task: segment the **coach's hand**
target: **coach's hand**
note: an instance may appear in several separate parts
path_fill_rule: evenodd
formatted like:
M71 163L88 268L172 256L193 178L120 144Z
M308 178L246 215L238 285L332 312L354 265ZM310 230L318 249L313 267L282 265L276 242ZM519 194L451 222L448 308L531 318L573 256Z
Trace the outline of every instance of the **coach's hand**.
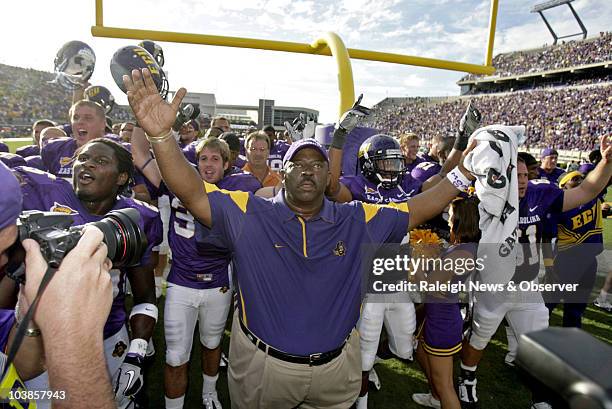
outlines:
M170 104L161 98L150 72L147 68L141 71L133 69L131 78L127 75L123 75L123 81L127 91L127 95L130 106L139 124L150 137L157 137L168 132L171 128L175 121L180 104L186 93L186 88L179 88Z

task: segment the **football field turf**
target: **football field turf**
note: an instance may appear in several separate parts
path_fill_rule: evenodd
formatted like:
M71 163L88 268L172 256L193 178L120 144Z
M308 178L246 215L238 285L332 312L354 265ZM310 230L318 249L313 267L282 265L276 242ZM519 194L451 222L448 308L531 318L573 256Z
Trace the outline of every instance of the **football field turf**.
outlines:
M530 393L522 384L516 369L504 365L504 357L506 353L506 336L503 326L488 346L478 370L478 392L482 408L509 409L522 409L530 406ZM422 408L411 400L411 394L428 391L426 380L417 363L408 365L393 359L376 365L375 367L382 383L382 390L370 392L369 399L369 407L379 409ZM145 382L148 387L150 408L164 408L163 380L164 352L165 348L162 329L163 325L163 296L160 300L160 319L155 332L156 358ZM184 408L201 408L202 377L201 372L201 357L199 339L195 335L190 368L190 380ZM583 321L583 329L612 345L612 315L590 306L586 311ZM221 401L226 409L230 407L227 385L227 371L224 367L220 372L217 387ZM551 319L551 325L561 326L561 311L556 308ZM223 341L223 348L227 355L230 331L226 331ZM458 357L454 361L458 369ZM457 368L455 374L459 373Z

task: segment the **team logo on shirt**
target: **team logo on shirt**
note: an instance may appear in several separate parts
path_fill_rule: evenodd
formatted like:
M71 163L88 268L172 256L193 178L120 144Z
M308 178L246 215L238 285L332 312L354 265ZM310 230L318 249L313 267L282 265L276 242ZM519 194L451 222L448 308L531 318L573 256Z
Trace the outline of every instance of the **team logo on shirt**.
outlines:
M125 352L127 348L127 346L123 341L119 341L115 346L113 351L112 354L113 357L122 357Z
M71 157L61 157L59 161L59 162L61 166L65 166L69 165L72 161L73 158Z
M65 205L55 202L54 203L54 204L50 209L51 212L58 212L68 214L78 214L78 211L75 210Z
M344 245L343 241L338 241L333 251L334 255L337 256L345 256L346 254L346 249Z

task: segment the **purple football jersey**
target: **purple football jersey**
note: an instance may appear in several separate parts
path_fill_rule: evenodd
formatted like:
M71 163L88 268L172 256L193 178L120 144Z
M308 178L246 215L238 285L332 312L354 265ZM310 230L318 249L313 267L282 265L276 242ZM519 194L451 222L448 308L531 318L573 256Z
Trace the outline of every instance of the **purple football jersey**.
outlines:
M268 160L268 164L272 170L278 172L283 168L283 159L290 146L290 145L285 142L286 141L276 140L270 150L270 154Z
M0 152L0 161L2 161L7 167L12 168L13 168L17 166L26 166L27 164L24 158L16 154L14 154L6 152Z
M72 173L73 157L77 147L76 139L71 138L59 138L49 142L49 143L42 148L41 153L42 160L46 170L52 174L64 178L72 178Z
M350 191L354 200L369 203L383 204L392 203L399 203L404 202L409 198L419 193L421 189L421 183L408 175L404 175L401 184L393 189L385 189L376 185L367 179L363 175L359 174L355 176L344 176L340 178L340 182L344 184Z
M15 319L14 316L15 311L12 309L0 309L0 352L6 350L9 334L14 324Z
M42 171L45 171L45 167L41 156L39 155L35 155L33 156L29 156L25 158L25 159L27 166L38 169Z
M16 149L16 154L17 154L25 158L29 156L40 155L40 149L38 145L27 145Z
M414 161L410 163L406 163L405 168L405 172L408 173L412 172L412 171L415 167L421 163L425 162L424 161L421 157L417 156Z
M215 240L213 236L209 236L204 245L197 245L195 235L195 219L182 204L171 192L167 192L170 198L171 210L169 225L168 240L173 256L173 260L168 277L168 282L187 287L198 289L229 287L228 265L231 259L231 252L219 240ZM226 176L217 183L218 188L229 190L237 190L253 192L262 187L260 183L253 175L246 173L237 173Z
M413 178L423 183L427 181L431 177L439 173L442 167L436 162L431 162L422 162L417 165L410 173Z
M539 253L537 243L542 243L542 237L547 221L554 220L554 217L562 211L564 194L562 190L555 185L544 179L530 180L525 195L519 202L519 215L518 238L521 245L518 252L523 254L517 261L517 268L513 279L515 282L522 281L532 281L538 274L540 264L539 259Z
M195 164L197 164L196 149L197 146L199 142L198 140L192 142L186 146L182 147L182 151L184 155L190 163Z
M548 173L541 168L538 168L538 170L539 178L548 180L552 183L557 183L559 176L563 174L564 170L560 168L556 167L557 168L553 169L551 173Z
M77 197L70 183L53 175L30 168L19 167L14 170L20 180L23 194L23 210L33 210L52 211L72 214L75 226L101 220L105 216L91 215ZM157 209L143 202L120 196L117 200L112 210L131 208L138 210L140 217L139 225L147 239L147 246L139 265L142 266L150 264L152 248L162 242L162 223ZM121 329L127 319L124 302L125 296L124 292L126 273L125 269L111 271L111 277L113 281L114 299L110 314L104 328L104 338L111 336Z

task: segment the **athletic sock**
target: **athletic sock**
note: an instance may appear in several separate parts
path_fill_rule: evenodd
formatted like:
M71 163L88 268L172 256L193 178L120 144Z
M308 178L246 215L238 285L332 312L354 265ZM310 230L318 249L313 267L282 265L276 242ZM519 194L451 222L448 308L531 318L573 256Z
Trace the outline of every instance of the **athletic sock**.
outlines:
M185 395L182 396L177 398L171 398L165 397L165 408L168 409L182 409L184 404Z
M203 374L203 395L210 393L216 392L216 383L218 379L219 374L218 374L214 376L209 376L205 374Z

